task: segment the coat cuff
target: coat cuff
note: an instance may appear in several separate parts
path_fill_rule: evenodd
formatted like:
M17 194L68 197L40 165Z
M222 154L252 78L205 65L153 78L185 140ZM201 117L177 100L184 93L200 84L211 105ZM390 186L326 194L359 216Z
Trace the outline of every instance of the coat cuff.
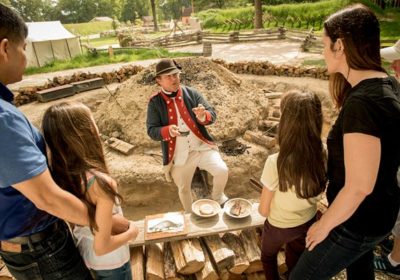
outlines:
M209 111L205 111L205 118L202 119L204 120L199 120L201 119L197 118L198 122L202 125L205 125L211 122L212 118L212 116L210 112Z
M169 126L165 126L161 128L161 134L163 141L168 141L172 138L171 137L169 133L169 127L171 126L167 125Z

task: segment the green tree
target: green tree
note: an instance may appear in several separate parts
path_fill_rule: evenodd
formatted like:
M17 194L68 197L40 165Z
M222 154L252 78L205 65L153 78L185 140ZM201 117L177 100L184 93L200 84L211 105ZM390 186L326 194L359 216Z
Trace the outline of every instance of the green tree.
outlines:
M183 4L181 0L162 0L159 2L159 6L161 10L163 15L162 18L165 19L169 20L170 19L180 19L181 15L181 11Z
M78 23L87 22L94 18L97 14L98 7L95 0L59 0L58 7L61 12L61 19L63 23Z
M42 0L11 0L9 1L11 5L21 16L25 21L42 21L44 20L43 15L43 5Z
M129 21L133 22L138 19L139 19L143 16L148 15L148 8L149 10L148 1L146 0L125 0L122 7L121 16L121 20L125 22Z

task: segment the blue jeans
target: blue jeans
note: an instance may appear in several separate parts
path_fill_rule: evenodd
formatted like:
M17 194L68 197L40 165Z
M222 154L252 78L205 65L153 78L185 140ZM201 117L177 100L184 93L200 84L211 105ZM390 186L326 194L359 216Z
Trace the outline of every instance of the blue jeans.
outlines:
M97 280L132 280L132 275L130 262L129 261L122 266L118 268L109 270L93 270L94 275Z
M294 269L290 274L289 280L327 280L336 275L341 271L346 268L347 276L347 280L374 280L373 251L375 246L384 239L387 234L376 237L368 237L354 233L348 230L341 225L332 230L326 239L315 247L311 252L307 250L303 253Z
M60 228L48 237L39 242L28 245L22 245L22 252L18 253L13 253L0 250L0 254L11 274L18 280L83 280L92 279L90 272L85 265L73 241L70 231L64 222L60 222L61 224Z

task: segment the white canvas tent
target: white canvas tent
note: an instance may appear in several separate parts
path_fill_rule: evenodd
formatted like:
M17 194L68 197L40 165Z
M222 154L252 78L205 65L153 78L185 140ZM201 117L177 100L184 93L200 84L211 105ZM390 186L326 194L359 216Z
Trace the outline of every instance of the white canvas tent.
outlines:
M28 62L28 66L39 67L55 59L66 60L82 53L78 37L72 34L63 27L60 21L53 21L51 22L35 22L27 23L28 29L27 47L26 52Z

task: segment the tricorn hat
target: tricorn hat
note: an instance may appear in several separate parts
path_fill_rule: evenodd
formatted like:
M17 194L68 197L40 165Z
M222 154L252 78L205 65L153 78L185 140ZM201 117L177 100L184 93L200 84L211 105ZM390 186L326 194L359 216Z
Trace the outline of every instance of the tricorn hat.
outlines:
M181 67L174 61L176 60L168 59L161 59L156 65L156 71L155 76L166 75L178 73L182 72L181 71Z

